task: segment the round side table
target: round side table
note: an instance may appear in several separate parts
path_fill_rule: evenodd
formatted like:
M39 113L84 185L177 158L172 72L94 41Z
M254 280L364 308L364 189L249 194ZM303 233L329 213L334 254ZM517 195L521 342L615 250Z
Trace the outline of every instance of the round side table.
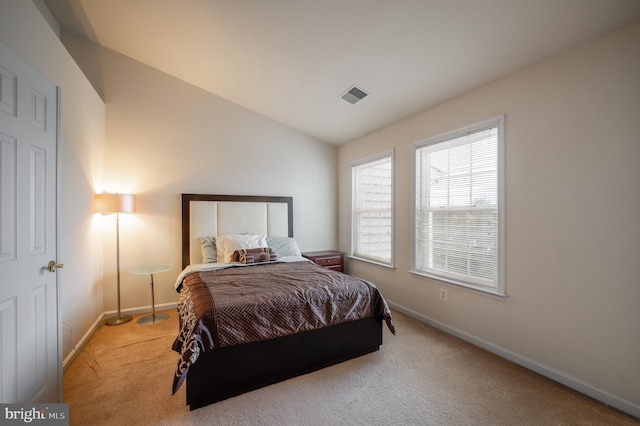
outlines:
M164 272L172 269L172 265L168 264L162 264L158 265L149 265L136 268L129 271L131 274L140 275L150 275L151 294L152 306L152 314L142 317L137 320L137 324L149 325L161 322L166 320L170 317L165 314L160 314L156 315L155 310L154 282L153 275L156 273Z

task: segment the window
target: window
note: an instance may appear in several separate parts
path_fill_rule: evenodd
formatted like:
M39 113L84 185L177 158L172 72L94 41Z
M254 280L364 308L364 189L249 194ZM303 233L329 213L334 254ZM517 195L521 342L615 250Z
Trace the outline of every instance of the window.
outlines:
M447 135L422 142L416 146L415 251L414 272L457 284L492 293L505 295L504 266L504 172L503 116Z
M375 156L352 163L352 241L351 256L387 266L393 266L393 152L389 151Z

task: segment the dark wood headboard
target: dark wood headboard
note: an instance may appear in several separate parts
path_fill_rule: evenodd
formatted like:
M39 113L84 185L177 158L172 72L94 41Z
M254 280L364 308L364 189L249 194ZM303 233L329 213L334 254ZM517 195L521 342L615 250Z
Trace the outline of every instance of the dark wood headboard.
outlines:
M191 201L205 202L209 201L214 202L237 202L260 203L281 203L287 205L288 225L288 236L293 237L293 197L269 196L229 195L197 194L182 194L182 267L184 268L190 264L191 237L190 233L191 227Z

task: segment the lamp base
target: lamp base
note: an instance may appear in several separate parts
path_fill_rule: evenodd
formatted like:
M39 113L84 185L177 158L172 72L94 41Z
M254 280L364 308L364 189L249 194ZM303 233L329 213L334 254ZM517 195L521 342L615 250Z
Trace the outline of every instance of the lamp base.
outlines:
M165 314L156 314L154 315L149 315L142 317L137 320L137 323L143 325L150 325L165 321L169 319L169 315Z
M127 314L123 315L121 315L111 318L107 319L105 322L106 325L113 326L120 325L128 322L132 320L132 316Z

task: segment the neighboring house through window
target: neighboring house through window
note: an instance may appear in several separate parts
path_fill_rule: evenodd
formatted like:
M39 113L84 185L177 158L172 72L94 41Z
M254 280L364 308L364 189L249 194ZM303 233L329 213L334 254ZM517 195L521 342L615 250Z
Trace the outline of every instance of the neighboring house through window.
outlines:
M505 278L504 191L504 116L500 117L445 135L418 143L416 149L415 240L414 273L499 295L506 294Z
M357 258L386 266L393 267L393 151L388 151L375 156L353 162L351 166L352 174L352 206L351 210L352 222L351 256Z

